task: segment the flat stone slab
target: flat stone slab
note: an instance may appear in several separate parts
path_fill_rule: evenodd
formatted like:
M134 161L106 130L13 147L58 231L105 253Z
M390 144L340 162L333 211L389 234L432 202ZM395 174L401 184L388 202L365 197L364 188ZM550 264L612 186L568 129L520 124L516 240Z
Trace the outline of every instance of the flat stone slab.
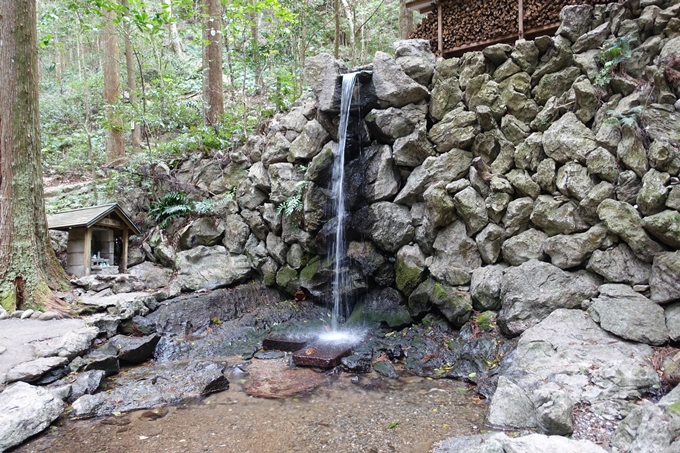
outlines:
M272 334L263 340L262 347L264 351L272 350L276 350L290 352L294 352L303 348L317 338L317 335L311 334Z
M265 361L253 361L248 367L249 374L244 389L248 395L261 398L278 399L283 399L295 396L308 394L318 387L329 382L330 378L323 373L319 373L310 369L290 367L287 361L279 360L269 360Z
M293 362L299 366L306 366L324 368L332 368L339 365L342 358L350 355L356 343L332 342L322 342L318 341L310 344L308 346L293 353Z
M68 359L64 357L49 357L45 358L40 358L32 361L19 364L12 368L7 374L6 379L8 383L17 381L32 382L39 380L44 374L54 369L68 364Z

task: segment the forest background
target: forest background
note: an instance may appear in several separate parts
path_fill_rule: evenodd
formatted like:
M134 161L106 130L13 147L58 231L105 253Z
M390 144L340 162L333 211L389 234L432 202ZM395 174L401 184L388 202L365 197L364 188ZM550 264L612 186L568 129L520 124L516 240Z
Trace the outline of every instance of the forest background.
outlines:
M302 72L306 58L324 51L333 54L353 67L369 63L376 50L391 50L393 41L406 37L419 17L406 10L404 0L38 0L38 31L43 169L51 184L89 178L103 181L96 202L114 201L122 180L128 180L138 166L183 159L193 153L209 153L218 158L243 145L274 112L285 110L304 92ZM79 206L77 200L65 199L63 204L48 204L48 213ZM211 82L220 88L210 87L210 64L219 66ZM210 96L211 88L223 96Z

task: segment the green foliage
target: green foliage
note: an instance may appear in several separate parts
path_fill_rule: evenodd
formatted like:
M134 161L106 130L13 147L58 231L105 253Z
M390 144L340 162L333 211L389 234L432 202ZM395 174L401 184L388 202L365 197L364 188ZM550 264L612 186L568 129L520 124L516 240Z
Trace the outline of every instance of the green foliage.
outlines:
M297 183L297 187L298 193L288 198L278 205L277 210L278 215L282 213L288 217L292 216L296 212L302 212L304 205L302 201L302 193L306 187L308 182L304 180Z
M596 74L594 83L598 86L603 87L609 84L613 75L615 68L622 62L631 57L631 44L632 38L627 35L622 37L617 37L606 41L600 53L600 58L603 68Z
M618 122L619 124L633 127L637 125L641 114L645 107L641 105L632 108L623 113L619 113L618 111L614 110L608 110L607 113L610 117L608 121Z
M151 203L149 213L155 220L161 228L165 228L171 221L178 218L196 214L202 215L214 213L215 209L211 199L207 199L202 201L194 202L187 199L185 192L168 192L163 197Z

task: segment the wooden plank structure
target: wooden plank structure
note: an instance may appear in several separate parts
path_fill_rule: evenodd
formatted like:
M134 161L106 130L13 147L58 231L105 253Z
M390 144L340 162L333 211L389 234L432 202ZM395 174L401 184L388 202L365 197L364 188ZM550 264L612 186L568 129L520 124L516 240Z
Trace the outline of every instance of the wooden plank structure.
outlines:
M604 4L612 0L414 0L406 4L407 8L427 15L416 29L409 37L430 40L432 48L436 50L437 55L447 58L460 56L466 52L481 50L496 43L513 43L518 39L532 39L538 36L554 34L560 24L559 13L564 6L578 4Z
M65 231L69 233L67 249L67 272L78 277L90 275L93 270L98 271L118 265L118 271L127 272L127 263L128 241L130 233L135 234L142 234L121 207L116 203L61 212L47 217L49 229ZM121 246L119 256L116 252L115 247L116 240L120 241Z

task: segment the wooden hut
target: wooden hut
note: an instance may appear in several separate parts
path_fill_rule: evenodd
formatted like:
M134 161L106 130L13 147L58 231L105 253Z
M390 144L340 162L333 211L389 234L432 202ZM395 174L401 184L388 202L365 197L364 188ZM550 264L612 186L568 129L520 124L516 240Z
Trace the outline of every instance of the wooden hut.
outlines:
M578 4L604 4L612 0L413 0L406 4L407 8L428 15L409 37L430 40L432 48L437 50L437 55L447 58L460 56L465 52L481 50L490 45L498 43L513 43L518 39L532 39L538 36L554 34L560 24L560 12L564 6Z
M127 272L127 262L128 240L130 233L140 235L140 231L121 208L116 203L67 211L48 216L47 220L49 229L65 231L69 232L67 250L67 273L77 276L84 276L110 269L116 271Z

